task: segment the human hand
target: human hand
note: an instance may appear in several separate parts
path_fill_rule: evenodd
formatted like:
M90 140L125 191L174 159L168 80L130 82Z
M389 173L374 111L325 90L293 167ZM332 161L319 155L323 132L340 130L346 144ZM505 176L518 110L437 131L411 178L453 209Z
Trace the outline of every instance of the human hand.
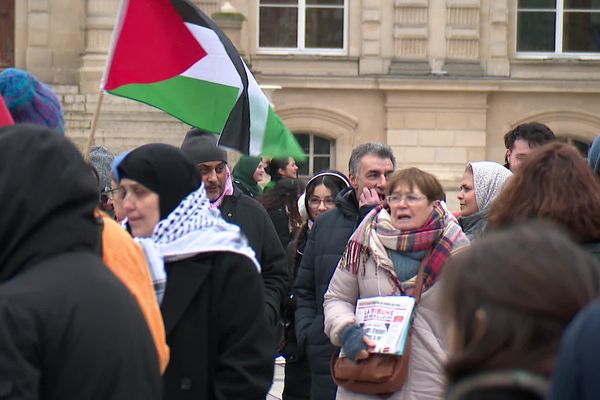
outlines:
M367 345L367 349L361 350L356 357L356 361L365 359L369 357L369 353L375 348L376 343L372 340L366 335L364 335L363 338L363 342Z
M376 189L364 187L362 191L359 196L359 207L368 206L377 206L381 204L381 200L378 193Z
M345 354L348 358L354 361L368 357L368 351L370 347L373 348L376 344L366 336L364 331L358 324L350 324L343 329L341 333L342 347Z

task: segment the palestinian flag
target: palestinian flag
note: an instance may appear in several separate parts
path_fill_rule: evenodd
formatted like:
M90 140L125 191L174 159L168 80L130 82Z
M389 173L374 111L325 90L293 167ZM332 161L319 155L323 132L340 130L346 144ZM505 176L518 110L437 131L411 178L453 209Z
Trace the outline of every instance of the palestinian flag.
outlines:
M114 35L113 45L101 87L109 93L142 102L160 109L190 125L220 135L219 144L248 154L282 158L290 156L299 159L305 159L305 155L292 134L273 111L268 100L231 42L217 26L193 4L186 0L123 0Z

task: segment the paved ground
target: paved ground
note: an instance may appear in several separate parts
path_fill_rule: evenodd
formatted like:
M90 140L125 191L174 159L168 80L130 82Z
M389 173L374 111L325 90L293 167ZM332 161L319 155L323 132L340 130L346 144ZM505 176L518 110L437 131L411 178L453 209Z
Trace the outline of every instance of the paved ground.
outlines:
M284 382L284 370L285 360L280 357L276 359L275 368L275 372L274 377L273 384L269 393L266 400L278 400L282 399L282 395Z

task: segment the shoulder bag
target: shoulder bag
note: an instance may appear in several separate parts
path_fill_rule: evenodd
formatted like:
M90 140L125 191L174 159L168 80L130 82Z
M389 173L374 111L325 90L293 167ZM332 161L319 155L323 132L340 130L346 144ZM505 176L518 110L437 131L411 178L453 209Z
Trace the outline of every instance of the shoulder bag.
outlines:
M345 357L339 357L339 350L332 355L330 366L333 380L337 385L356 393L385 395L393 393L401 389L406 380L408 369L412 332L412 322L405 346L404 354L401 356L390 354L371 353L367 359L353 361ZM429 256L425 256L421 262L417 275L415 290L415 304L419 304L423 286L423 278L425 261Z

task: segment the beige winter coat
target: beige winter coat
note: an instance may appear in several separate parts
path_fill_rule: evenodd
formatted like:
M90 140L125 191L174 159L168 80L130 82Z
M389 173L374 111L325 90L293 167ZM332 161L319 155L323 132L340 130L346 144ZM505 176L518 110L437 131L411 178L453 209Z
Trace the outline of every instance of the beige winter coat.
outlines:
M439 285L434 285L423 293L414 319L410 360L407 381L401 390L386 398L386 400L436 400L444 398L445 388L445 380L442 367L447 355L447 346L446 337L449 325L439 310L437 297ZM324 306L325 322L325 331L334 345L341 346L339 334L346 325L356 322L354 316L356 299L384 295L397 295L399 291L393 286L381 267L377 267L372 256L366 263L364 276L357 276L346 270L336 269L325 296ZM336 399L366 399L381 400L381 397L355 393L339 387Z

